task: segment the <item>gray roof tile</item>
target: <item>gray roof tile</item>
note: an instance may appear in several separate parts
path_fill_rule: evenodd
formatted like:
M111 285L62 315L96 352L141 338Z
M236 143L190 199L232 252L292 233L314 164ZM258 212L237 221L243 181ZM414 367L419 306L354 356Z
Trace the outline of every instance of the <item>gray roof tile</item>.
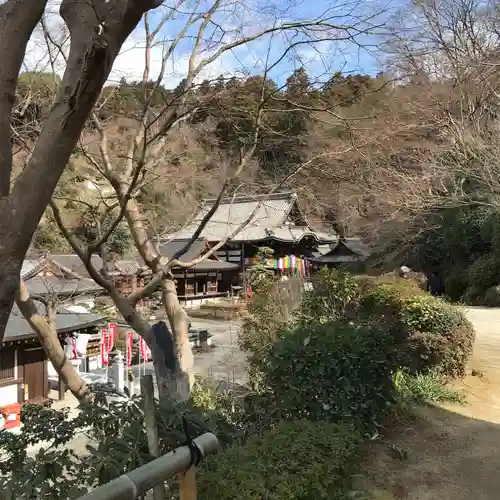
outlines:
M212 257L200 262L189 268L190 270L205 271L212 271L210 270L220 271L238 269L238 264L231 263L217 260ZM206 241L201 238L196 240L195 240L188 250L177 259L183 262L188 262L201 256L207 248ZM181 251L189 240L187 239L175 239L159 245L159 248L162 255L170 259L178 252Z
M104 320L104 317L93 314L80 314L69 312L63 308L58 314L56 320L56 325L58 333L63 333L70 332L87 327L101 324ZM34 337L35 333L29 324L16 306L14 306L6 326L3 342L9 342L17 340L21 340ZM42 306L37 305L41 314L45 314Z
M58 264L83 277L89 277L84 265L78 255L74 254L50 254L46 257L54 261ZM94 254L91 258L91 262L97 270L101 270L103 266L103 262L100 256Z
M56 295L73 296L80 295L86 293L96 293L104 290L92 280L84 278L82 279L65 279L57 277L40 277L36 276L25 281L31 295L35 295L58 294Z
M211 242L223 241L233 234L232 241L261 241L271 238L286 242L297 242L307 236L320 240L328 241L335 240L335 236L329 235L315 231L309 227L285 226L287 217L296 204L297 196L293 193L279 193L271 196L238 197L221 203L203 230L200 236ZM191 236L214 204L214 199L206 202L193 221L174 235L176 239L185 239ZM242 224L247 224L238 233L234 234Z

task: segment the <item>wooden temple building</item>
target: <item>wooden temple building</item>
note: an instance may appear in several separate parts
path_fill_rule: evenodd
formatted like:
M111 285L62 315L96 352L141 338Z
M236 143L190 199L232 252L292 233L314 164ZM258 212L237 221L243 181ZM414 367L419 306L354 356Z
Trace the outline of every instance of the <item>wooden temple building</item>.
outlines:
M260 247L270 247L274 252L269 266L281 272L302 275L309 273L309 258L315 254L319 245L330 244L338 241L338 235L319 231L312 228L306 220L297 203L297 194L290 192L283 192L271 195L241 196L223 200L219 205L199 236L211 246L226 240L228 241L216 252L216 256L223 261L236 264L241 272L254 263ZM185 228L171 236L172 240L185 240L193 235L202 220L214 205L215 200L207 200L192 222Z
M201 304L205 300L228 296L231 291L231 286L237 284L239 267L237 263L227 262L216 255L212 255L207 258L186 268L177 266L173 268L173 273L177 286L177 291L180 302L186 306L193 306ZM195 240L185 252L178 256L178 260L185 263L189 263L195 261L211 249L207 239L201 238ZM189 239L177 239L160 242L159 249L162 256L171 259L184 249Z

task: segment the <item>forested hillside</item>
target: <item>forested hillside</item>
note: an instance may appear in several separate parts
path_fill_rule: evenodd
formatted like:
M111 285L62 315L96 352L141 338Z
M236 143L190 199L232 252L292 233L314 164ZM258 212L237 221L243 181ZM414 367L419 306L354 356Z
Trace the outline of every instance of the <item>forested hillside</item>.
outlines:
M238 192L254 193L265 192L297 167L307 162L284 186L297 191L304 210L312 222L342 226L351 234L360 234L371 238L373 229L386 217L392 202L401 196L400 188L390 186L397 180L391 171L394 165L410 171L422 168L422 155L428 154L437 135L427 127L410 122L420 99L426 100L427 89L412 80L403 84L382 73L376 76L334 74L325 82L312 82L302 67L295 71L281 88L273 81L254 76L244 79L218 77L215 81L202 81L187 97L191 107L203 103L168 139L167 151L151 177L141 187L139 198L155 231L170 231L189 217L201 199L218 193L221 180L221 165L229 167L252 138L255 113L260 104L263 83L265 87L265 114L259 131L258 144L250 165L243 173ZM129 122L136 119L144 101L143 83L122 80L118 86L106 86L97 109L98 116L106 125L111 143L118 149ZM82 204L74 200L80 198L86 181L101 182L99 176L88 159L85 149L91 144L95 131L90 123L81 141L87 146L75 150L70 166L60 183L57 197L66 198L65 209L76 225L82 217ZM17 128L25 139L51 106L52 94L50 74L25 74L19 96ZM42 250L61 251L67 247L47 215L36 236L34 246ZM154 89L153 109L175 100L177 91L158 86Z

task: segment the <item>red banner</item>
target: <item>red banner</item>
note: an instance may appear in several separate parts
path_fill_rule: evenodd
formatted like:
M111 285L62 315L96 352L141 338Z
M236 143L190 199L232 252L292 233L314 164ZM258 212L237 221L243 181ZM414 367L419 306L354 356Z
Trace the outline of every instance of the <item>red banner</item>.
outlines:
M107 346L107 353L111 352L114 346L116 340L117 332L117 327L116 323L109 323L108 331Z
M140 339L140 352L142 359L146 362L148 361L151 355L151 351L149 347L142 337Z
M133 337L133 332L128 332L127 335L127 367L131 367L132 361L132 357Z
M103 328L102 330L101 328L101 360L102 366L105 366L109 364L108 357L108 352L107 348L108 344L108 338L109 334L107 329Z

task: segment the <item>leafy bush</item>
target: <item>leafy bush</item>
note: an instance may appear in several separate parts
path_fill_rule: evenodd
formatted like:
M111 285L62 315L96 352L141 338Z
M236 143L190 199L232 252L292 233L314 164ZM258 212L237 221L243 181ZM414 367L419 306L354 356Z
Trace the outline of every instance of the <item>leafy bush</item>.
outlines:
M191 395L192 400L196 408L203 409L223 420L224 424L232 430L228 437L235 439L244 440L251 436L258 435L275 427L277 423L283 420L283 413L271 394L253 392L244 387L228 390L220 386L216 387L198 378Z
M305 328L298 327L286 333L274 346L263 368L267 385L273 392L287 418L348 422L363 431L371 431L376 427L393 402L394 390L392 380L392 375L396 368L393 350L393 340L384 329L377 326L355 326L339 321Z
M403 371L399 371L395 374L394 381L396 390L397 390L399 399L402 404L414 403L421 404L431 404L447 402L465 404L465 398L464 394L447 386L446 381L441 375L434 373L411 375Z
M303 282L294 278L282 283L273 275L259 273L258 278L253 277L253 295L248 305L248 314L244 320L238 339L240 349L249 353L248 372L249 385L253 390L262 391L263 385L260 364L281 334L293 320L294 313L300 303Z
M375 279L366 279L361 282L362 291L361 298L365 310L371 306L375 306L375 312L378 313L380 305L384 305L391 306L394 301L403 300L419 295L422 296L427 294L423 291L418 282L414 280L395 277L384 277Z
M199 497L208 500L338 500L346 498L349 491L353 468L356 461L359 436L345 427L325 422L294 421L280 424L277 428L261 436L252 438L243 446L233 446L215 456L207 465L207 469L198 476Z
M304 293L302 299L299 316L300 322L305 325L312 323L324 323L344 317L350 312L359 299L360 293L360 287L358 281L349 273L333 269L323 269L315 276L313 289Z
M22 412L23 427L20 434L4 432L0 436L0 490L6 494L6 498L67 499L78 498L86 492L150 461L146 433L144 426L141 397L135 396L126 400L109 402L104 394L97 394L95 401L82 407L78 416L72 419L67 411L50 409L35 405L24 405ZM223 446L238 440L242 433L215 410L196 408L192 403L182 403L162 398L157 404L157 420L161 453L166 453L186 442L183 418L187 420L190 434L194 436L207 432L215 433ZM84 432L89 438L88 454L75 453L69 443ZM27 454L28 446L42 442L44 447L31 456Z
M489 287L500 284L498 277L500 273L500 213L497 207L485 206L465 206L458 208L449 208L430 215L423 228L416 228L420 236L411 242L411 248L407 249L409 256L408 264L413 268L427 270L438 270L444 281L447 295L452 299L475 303Z
M460 377L465 375L466 363L471 355L476 335L471 324L459 310L441 299L427 295L405 280L390 282L368 285L360 302L360 311L368 321L375 321L382 325L393 335L399 354L399 362L401 366L409 369L411 373L426 373L432 369L437 369L441 374L452 377Z
M469 287L467 291L464 295L464 299L471 303L474 299L483 294L489 288L499 284L500 280L500 257L494 253L490 253L479 257L471 264L467 271Z
M481 305L489 307L500 307L500 286L497 285L489 288L479 300L477 300L478 304L476 305Z

